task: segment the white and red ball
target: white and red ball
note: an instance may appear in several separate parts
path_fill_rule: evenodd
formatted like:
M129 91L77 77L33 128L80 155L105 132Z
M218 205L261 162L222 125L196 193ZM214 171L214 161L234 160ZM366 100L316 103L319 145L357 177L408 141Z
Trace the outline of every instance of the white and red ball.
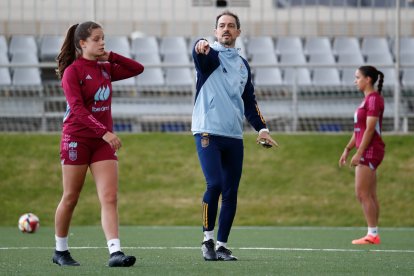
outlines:
M24 233L35 233L38 229L40 225L39 218L35 215L31 213L28 213L24 214L19 218L18 225L19 230Z

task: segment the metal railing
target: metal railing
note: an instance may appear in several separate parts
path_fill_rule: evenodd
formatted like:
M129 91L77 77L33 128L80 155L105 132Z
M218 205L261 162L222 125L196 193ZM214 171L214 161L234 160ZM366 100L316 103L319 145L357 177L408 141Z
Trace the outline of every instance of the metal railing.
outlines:
M258 101L263 113L271 119L285 120L285 131L301 131L298 121L302 118L314 118L319 116L327 119L336 118L352 117L353 109L357 106L356 102L361 100L360 93L352 97L346 96L343 91L356 91L352 84L348 86L323 87L311 86L302 87L296 80L292 85L285 85L266 88L274 92L265 94L260 92L266 90L256 86ZM179 117L181 121L190 121L195 89L195 75L192 88L187 87L181 91L193 91L185 94L175 92L181 92L179 87L172 88L165 85L162 90L164 93L161 98L159 93L148 93L145 97L141 95L143 88L138 85L131 87L114 87L115 90L125 90L129 92L117 95L114 102L119 107L114 110L114 118L151 118L155 121L160 120L175 120ZM407 108L403 103L414 98L409 91L409 99L401 97L400 72L402 68L414 68L414 64L401 65L377 64L381 68L394 68L395 74L394 87L386 87L389 91L386 97L386 118L392 118L393 126L387 127L388 131L401 132L413 131L408 125L414 117L414 111ZM63 95L46 93L43 88L35 87L34 91L40 91L36 93L26 93L29 95L13 92L23 90L18 86L13 85L4 87L0 87L0 91L9 91L0 95L2 103L7 105L7 101L19 99L27 103L31 100L44 107L53 104L66 102ZM358 68L360 64L345 65L335 64L288 64L262 65L251 63L252 73L257 68L264 68L277 67L281 69L290 68L330 68L335 67L339 69L344 68ZM41 118L41 131L48 131L47 119L61 117L63 116L63 111L54 109L47 111L43 110L27 115L27 117ZM0 67L26 67L55 68L57 64L48 62L40 63L36 66L32 64L16 64L0 65ZM192 64L183 65L169 64L161 64L147 65L146 68L193 68ZM0 110L0 117L11 118L15 115L24 116L17 111L10 114L6 114ZM278 91L284 91L288 96L279 97ZM327 90L331 96L325 99L323 95ZM315 105L311 110L307 110L309 102ZM60 85L56 78L55 85L60 90ZM31 87L25 87L24 91L30 91ZM339 108L327 108L333 104ZM325 113L319 112L325 108ZM42 86L48 86L47 82Z

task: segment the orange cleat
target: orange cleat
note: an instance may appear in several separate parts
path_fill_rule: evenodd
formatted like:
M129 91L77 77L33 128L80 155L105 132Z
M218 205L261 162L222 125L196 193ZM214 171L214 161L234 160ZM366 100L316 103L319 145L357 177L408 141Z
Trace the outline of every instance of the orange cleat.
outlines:
M369 244L380 244L380 239L379 235L375 236L370 235L366 235L366 236L359 239L354 240L353 239L352 244L360 245Z

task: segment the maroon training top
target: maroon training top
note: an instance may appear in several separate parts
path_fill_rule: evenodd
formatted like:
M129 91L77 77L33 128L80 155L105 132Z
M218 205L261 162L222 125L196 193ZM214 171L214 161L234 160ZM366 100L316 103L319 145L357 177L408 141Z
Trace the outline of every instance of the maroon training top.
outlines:
M112 86L111 81L115 81L124 79L135 76L143 72L144 68L141 64L133 60L112 52L110 52L108 62L103 62L88 60L80 57L65 69L62 80L62 85L67 103L67 109L63 121L63 133L75 136L96 138L100 138L108 131L112 131L113 125L111 111Z
M361 144L363 135L366 129L366 121L368 116L378 117L377 123L375 127L375 131L371 141L366 150L367 157L371 158L375 158L377 153L381 156L384 151L385 145L381 137L382 127L382 122L384 110L384 100L382 96L378 93L374 92L365 97L365 98L361 104L357 109L354 116L354 131L356 140L356 147L358 148Z

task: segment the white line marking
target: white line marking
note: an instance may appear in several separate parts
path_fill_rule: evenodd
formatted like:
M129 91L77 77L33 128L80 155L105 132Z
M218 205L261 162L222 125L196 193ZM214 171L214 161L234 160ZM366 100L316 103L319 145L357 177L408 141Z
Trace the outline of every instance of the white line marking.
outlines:
M329 248L283 248L261 247L242 247L238 248L232 248L232 250L245 250L268 251L310 251L333 252L369 252L392 253L414 253L414 250L390 249L351 249ZM200 247L174 247L152 246L147 247L143 246L144 247L122 247L125 249L150 250L200 250ZM55 247L0 247L0 250L53 250ZM90 246L86 247L69 247L72 249L86 250L91 249L107 249L107 247L99 247Z

